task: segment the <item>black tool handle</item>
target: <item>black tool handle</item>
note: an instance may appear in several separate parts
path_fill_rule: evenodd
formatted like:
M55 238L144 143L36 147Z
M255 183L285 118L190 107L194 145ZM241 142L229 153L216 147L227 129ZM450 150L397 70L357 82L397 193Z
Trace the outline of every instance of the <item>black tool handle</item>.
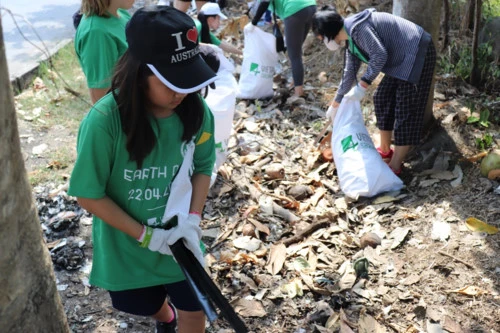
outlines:
M225 298L202 266L194 256L191 251L186 248L181 238L170 247L174 257L177 262L186 276L188 283L192 288L195 293L209 320L213 321L217 316L216 312L213 320L210 319L214 311L211 301L219 308L222 315L229 323L237 333L247 333L248 331L244 323L239 317L229 303ZM206 310L204 304L208 304Z

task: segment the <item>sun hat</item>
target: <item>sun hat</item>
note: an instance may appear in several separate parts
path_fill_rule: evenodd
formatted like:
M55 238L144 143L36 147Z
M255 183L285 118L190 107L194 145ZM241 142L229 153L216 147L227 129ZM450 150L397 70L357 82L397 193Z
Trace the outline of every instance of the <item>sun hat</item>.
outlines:
M136 11L126 26L126 37L131 55L148 66L157 78L169 88L178 93L193 93L216 80L216 74L201 57L198 41L198 33L194 22L187 14L172 7L164 6L147 6Z
M203 13L205 15L218 15L222 20L226 20L227 18L227 16L222 13L220 8L218 4L217 3L209 2L201 6L200 13Z

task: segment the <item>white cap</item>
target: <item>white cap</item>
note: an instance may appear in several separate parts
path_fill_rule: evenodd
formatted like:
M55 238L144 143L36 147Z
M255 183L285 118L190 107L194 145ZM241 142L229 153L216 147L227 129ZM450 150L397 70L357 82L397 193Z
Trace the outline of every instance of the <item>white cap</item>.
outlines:
M227 18L221 11L219 6L217 3L209 2L208 2L201 7L200 12L204 14L205 15L218 15L222 20L226 20Z

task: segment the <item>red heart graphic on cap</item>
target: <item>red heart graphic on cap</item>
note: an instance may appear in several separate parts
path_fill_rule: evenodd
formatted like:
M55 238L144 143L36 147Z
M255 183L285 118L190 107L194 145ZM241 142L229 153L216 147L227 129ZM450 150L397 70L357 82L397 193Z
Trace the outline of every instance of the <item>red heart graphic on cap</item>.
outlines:
M197 29L194 27L188 31L187 34L187 39L192 42L195 43L197 42L198 34Z

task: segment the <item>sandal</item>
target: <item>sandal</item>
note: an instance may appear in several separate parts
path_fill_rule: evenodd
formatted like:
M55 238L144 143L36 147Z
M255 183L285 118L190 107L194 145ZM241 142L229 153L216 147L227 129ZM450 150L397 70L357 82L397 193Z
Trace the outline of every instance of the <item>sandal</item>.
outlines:
M376 148L383 160L389 159L389 161L392 157L394 153L394 150L392 149L389 150L389 152L383 152L380 147Z
M389 166L392 171L393 171L396 176L399 176L400 175L402 171L402 167L401 167L397 170L395 170L391 167Z

